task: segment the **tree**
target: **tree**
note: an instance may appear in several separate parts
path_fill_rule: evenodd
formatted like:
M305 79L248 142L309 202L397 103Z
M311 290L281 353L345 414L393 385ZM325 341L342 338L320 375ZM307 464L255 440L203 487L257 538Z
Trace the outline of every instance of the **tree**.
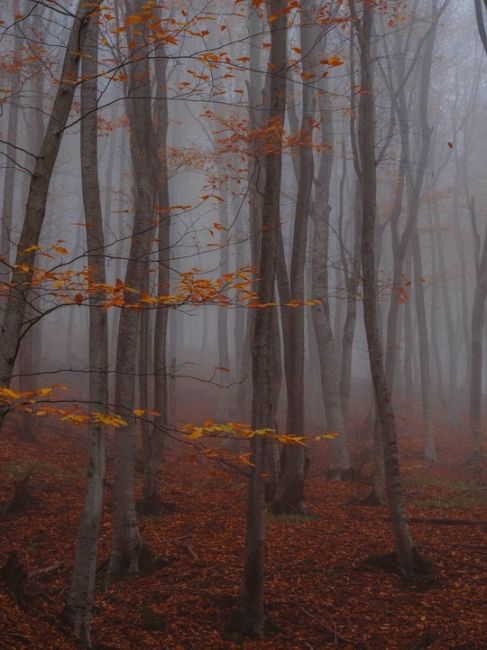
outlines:
M95 11L98 4L79 2L68 40L57 92L38 156L32 173L24 219L7 296L4 319L0 341L0 386L9 386L19 347L27 306L26 296L32 283L35 259L45 215L50 183L64 132L75 94L80 54L78 45L80 41L82 29L88 16ZM6 413L0 413L0 424L2 424Z
M477 281L472 312L471 330L470 393L470 443L469 460L474 461L481 459L481 422L482 400L482 370L483 336L485 321L485 303L487 295L487 231L485 232L481 255L477 269ZM475 0L476 17L479 34L487 55L487 33L480 0Z
M259 303L265 305L274 302L281 180L282 132L284 126L286 99L286 76L287 14L279 0L271 0L268 7L268 15L271 38L270 59L267 73L270 78L269 111L269 122L274 134L272 150L267 154L265 164L266 173L260 234L260 255L258 273L259 280L257 293ZM253 446L253 468L248 487L246 522L245 558L241 600L242 624L247 633L261 638L264 631L264 584L265 538L264 502L265 494L264 471L268 446L265 436L255 436ZM269 308L256 309L254 318L252 338L252 426L254 430L275 428L277 402L274 388L274 343L273 310Z
M83 117L81 124L81 163L83 198L85 214L88 257L92 290L89 311L89 365L90 371L89 398L92 410L108 412L108 338L107 313L102 307L105 300L105 291L99 288L105 286L105 247L99 183L98 160L97 93L98 55L98 13L92 13L89 17L83 36L82 47L82 57L81 113ZM105 467L105 434L106 426L99 421L90 421L88 437L87 483L82 515L77 539L72 579L63 615L64 619L70 622L82 647L91 647L90 624L96 577L96 565L98 538L103 502Z
M364 304L364 318L371 372L382 432L385 472L389 510L391 518L398 564L404 576L411 576L423 566L413 541L405 511L396 436L395 417L386 380L383 361L383 355L377 317L377 280L375 262L375 233L377 178L376 173L374 75L371 49L374 3L368 0L362 1L362 17L358 17L354 0L349 1L360 47L361 93L359 108L359 141L360 163L362 171L362 234L361 239Z
M311 147L316 108L315 90L311 80L315 76L316 56L310 53L317 44L318 31L313 25L316 9L316 3L306 0L301 3L300 20L300 49L305 54L302 59L303 77L303 105L300 133L304 143L299 149L298 195L296 200L290 274L288 278L285 262L280 224L277 225L279 240L281 273L286 278L279 283L286 286L279 290L282 305L281 309L287 393L287 432L292 435L302 436L304 432L304 312L305 286L305 264L314 170L313 151ZM291 445L283 447L281 464L282 468L273 505L274 513L305 513L304 487L306 462L304 447Z
M135 418L131 413L136 410L135 395L136 359L140 313L138 308L128 306L137 304L138 297L131 289L142 289L146 286L147 268L157 202L154 171L157 167L153 122L151 83L152 77L149 59L145 51L144 32L129 24L127 28L127 41L133 61L129 68L128 75L126 108L130 127L130 150L134 172L134 218L124 285L125 308L121 310L117 342L115 403L124 407L129 414L128 425L119 431L116 441L116 454L113 493L113 538L109 572L110 576L138 572L143 559L144 549L138 526L135 504L134 484ZM126 0L125 7L127 16L136 15L137 6L130 0ZM134 56L137 50L142 52L143 56Z

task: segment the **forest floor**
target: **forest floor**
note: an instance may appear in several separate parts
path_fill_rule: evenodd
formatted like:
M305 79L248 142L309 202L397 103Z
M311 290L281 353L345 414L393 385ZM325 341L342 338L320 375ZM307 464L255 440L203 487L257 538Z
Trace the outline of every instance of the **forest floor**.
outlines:
M175 513L139 519L144 540L168 565L114 584L105 591L100 580L93 620L93 642L98 649L173 649L289 648L442 649L473 650L487 647L487 466L472 468L463 464L465 440L453 431L438 434L439 463L433 466L421 460L421 439L401 436L401 455L409 513L413 518L412 531L417 544L433 568L434 578L407 584L397 575L369 559L392 551L392 542L386 509L357 504L369 491L363 482L333 483L325 479L320 449L316 453L310 469L307 491L309 517L268 518L266 608L273 631L265 641L241 641L232 626L232 615L237 607L243 555L245 478L235 473L224 474L207 459L192 459L184 446L172 446L164 463L164 500L175 504ZM83 443L77 429L69 434L40 432L32 444L6 434L0 444L0 501L10 498L14 482L33 468L30 484L36 501L24 514L0 521L0 566L4 565L9 553L15 549L29 573L49 568L45 575L33 576L26 581L27 603L22 609L0 583L0 648L66 649L75 647L59 619L72 566L74 542L82 500L84 469ZM110 466L99 556L100 565L109 557L110 533ZM467 521L466 525L414 520L449 519Z

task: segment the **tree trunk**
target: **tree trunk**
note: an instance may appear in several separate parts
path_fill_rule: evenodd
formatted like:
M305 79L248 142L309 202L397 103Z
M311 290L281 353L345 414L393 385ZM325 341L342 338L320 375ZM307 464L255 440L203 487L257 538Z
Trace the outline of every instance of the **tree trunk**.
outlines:
M334 478L346 478L352 468L346 440L346 426L343 414L340 387L340 378L335 340L332 326L330 309L328 264L329 256L329 224L331 209L329 204L330 184L333 165L333 125L329 102L324 94L319 96L319 105L322 136L322 149L318 174L315 180L315 194L312 215L314 227L312 249L312 276L311 297L321 302L311 308L314 330L318 348L322 393L328 430L338 434L338 439L332 442L333 451L331 468Z
M424 455L426 460L436 462L437 458L435 441L433 433L432 410L432 400L429 344L424 291L424 280L422 272L422 263L418 229L416 227L413 236L413 248L414 282L418 327L419 349L419 357L421 377L423 411L424 425Z
M314 84L303 82L303 104L300 137L304 141L299 149L299 180L295 214L289 288L289 299L296 302L296 307L281 305L287 392L287 433L291 435L302 436L304 432L304 358L305 354L304 341L304 317L306 250L314 171L314 165L312 145L316 105ZM305 513L304 485L306 469L306 448L299 445L288 445L283 448L281 472L272 510L276 513ZM301 5L300 39L302 52L307 53L302 59L303 75L312 75L316 65L316 57L311 53L319 36L319 30L314 23L315 3L309 0L305 0ZM281 265L284 266L284 256L281 252Z
M88 437L87 481L82 516L77 538L73 574L63 615L73 626L75 635L82 647L91 647L90 630L91 613L95 587L97 547L103 500L103 484L105 472L105 430L103 424L90 423ZM81 110L81 160L82 186L86 225L88 263L91 270L90 282L103 285L106 281L103 224L98 173L97 96L98 52L98 19L96 15L88 21L82 46L83 56L82 63ZM89 358L90 378L89 397L92 411L106 412L108 401L108 344L107 313L102 307L105 298L103 290L97 289L90 296L89 320Z
M472 312L471 347L470 376L470 448L468 456L469 461L478 461L482 456L481 422L482 418L482 349L485 320L485 302L487 294L487 230L484 236L483 248L477 271L477 281ZM486 53L487 55L487 33L483 17L482 8L480 0L475 0L475 6L478 29Z
M282 145L282 132L285 117L286 87L285 79L287 35L287 17L279 0L271 0L268 7L269 15L277 18L269 23L271 43L269 72L270 82L270 124L276 128L277 134L274 150L266 155L266 178L263 199L262 226L260 230L260 248L258 297L259 303L266 304L274 301L274 291L279 221ZM242 624L245 632L261 638L264 631L264 583L265 537L264 502L265 488L262 472L264 467L267 445L265 437L259 435L254 438L253 460L255 464L249 481L247 501L245 559L241 599ZM275 365L273 357L273 308L262 308L255 311L252 341L252 428L258 429L275 427L276 403L273 372Z
M159 488L161 463L166 439L166 430L168 423L168 387L167 346L168 308L159 306L156 312L154 335L154 408L156 412L154 419L154 425L150 433L149 452L146 457L143 496L143 505L146 512L157 512L160 506ZM169 116L166 95L166 74L167 60L164 56L164 48L160 44L155 67L158 93L155 104L156 141L158 149L156 156L156 176L159 226L158 231L158 271L157 292L159 296L169 293L170 227L170 207L167 153L167 139Z
M12 71L10 82L10 93L13 99L10 103L8 113L7 134L6 165L3 188L0 239L0 281L7 283L10 275L10 261L12 245L12 233L15 183L16 175L17 151L13 145L17 142L19 114L19 98L21 86L22 52L23 41L18 29L14 27L15 43L13 52ZM14 0L12 9L15 24L16 22L15 16L21 14L19 0ZM0 309L0 324L3 316L3 309ZM2 262L3 257L6 263Z
M112 577L126 573L135 573L139 571L142 559L143 545L138 526L135 506L134 483L135 420L132 414L135 404L135 387L137 336L139 312L131 307L139 298L130 291L126 291L124 296L126 305L121 309L117 342L115 404L124 409L123 413L128 425L119 429L116 438L116 454L113 493L113 532L112 549L108 575ZM130 127L130 148L134 172L134 214L133 229L125 280L126 287L141 290L145 284L144 277L147 270L147 262L154 225L156 200L154 172L156 165L154 151L154 132L152 120L151 83L151 73L147 56L141 56L129 67L128 97L126 103ZM130 27L127 31L127 37L134 47L144 48L143 33ZM132 14L135 10L131 2L127 0L126 5L127 13Z
M384 451L385 474L388 496L388 501L399 567L405 576L414 575L419 560L410 531L405 511L396 436L395 418L386 381L383 360L383 354L378 324L377 303L377 280L375 264L375 234L377 185L375 147L375 110L373 76L371 60L371 35L374 9L372 5L364 0L362 4L363 16L357 27L360 45L361 65L361 86L363 90L360 97L359 116L359 142L362 186L362 260L364 299L364 319L371 371L382 432Z
M471 355L470 366L471 370L470 385L470 446L468 460L472 462L480 460L482 456L482 438L481 433L482 411L482 374L483 352L483 339L485 323L485 304L487 293L487 233L486 231L478 272L478 277L475 292L472 313L471 340Z
M88 4L81 2L78 6L66 48L66 52L57 93L38 157L34 167L29 189L24 221L17 250L12 276L7 298L7 303L0 341L0 385L5 386L9 384L18 352L27 305L25 297L31 284L36 253L32 248L38 246L45 214L50 182L59 151L65 126L70 112L77 84L73 83L77 78L80 57L79 46L80 36L86 17L96 9L92 3ZM6 414L0 413L0 426Z

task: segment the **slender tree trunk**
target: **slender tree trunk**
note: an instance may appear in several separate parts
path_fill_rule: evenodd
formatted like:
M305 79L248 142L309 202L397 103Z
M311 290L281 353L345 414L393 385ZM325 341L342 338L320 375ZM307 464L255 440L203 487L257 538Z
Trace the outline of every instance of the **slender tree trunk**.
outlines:
M371 35L374 9L372 5L364 0L362 4L363 17L358 28L361 59L361 85L363 90L360 98L359 117L359 141L362 187L362 262L364 293L364 319L371 371L382 432L384 452L385 475L388 495L388 500L397 557L400 569L404 575L409 576L414 574L418 567L419 557L415 549L405 511L397 444L394 412L391 403L385 375L381 342L378 323L377 304L377 280L375 264L375 234L377 185L375 147L375 110L373 76L371 60Z
M311 311L318 350L320 369L322 393L328 430L338 434L338 439L332 442L333 453L331 467L334 478L346 478L352 468L346 440L346 426L343 414L340 387L340 376L337 357L337 353L330 312L328 260L329 256L329 224L331 209L329 204L330 184L333 165L333 125L329 102L325 95L320 95L319 102L322 136L322 150L318 172L315 182L315 194L312 215L314 226L312 248L312 279L311 294L313 298L320 301Z
M454 316L451 304L448 277L448 270L446 265L441 231L438 229L436 240L436 245L438 260L438 270L441 275L441 290L443 301L446 325L448 346L448 385L449 389L448 400L447 417L450 424L458 424L457 401L458 397L457 392L458 370L457 356L458 346L457 337L455 330ZM438 216L436 213L434 225L439 228L439 221ZM456 220L460 219L457 205L456 210ZM432 341L434 346L437 336L432 335ZM432 323L432 333L438 331Z
M144 511L155 513L160 507L159 487L160 479L160 470L166 438L166 430L168 423L168 384L167 349L168 309L160 306L156 312L154 335L154 406L156 413L151 432L145 464L145 475L143 493ZM164 56L164 49L161 44L158 48L158 57L155 64L155 70L158 94L155 106L156 139L157 143L156 176L159 226L158 231L158 271L157 294L162 295L169 293L170 228L170 206L167 152L167 140L169 116L166 94L166 60Z
M485 323L485 302L487 294L487 231L485 232L482 252L477 269L477 281L472 312L470 375L470 446L468 459L473 462L479 460L482 456L482 437L481 432L482 410L482 370L483 338ZM482 11L481 0L475 0L476 18L480 37L487 55L487 34ZM473 224L475 225L475 213L472 205Z
M19 381L19 392L34 390L38 387L38 378L34 375L39 368L41 356L42 338L41 333L42 321L38 321L22 340L18 355ZM39 152L42 141L45 126L43 108L44 86L44 77L45 71L41 62L39 62L33 82L33 90L35 101L32 113L32 119L35 126L35 132L30 140L32 149L35 154ZM38 420L30 414L26 413L21 416L21 431L23 438L33 441ZM28 187L23 184L22 188L21 205L25 205L27 196ZM33 309L27 309L26 318L35 318L37 315ZM32 167L32 158L26 161L26 167Z
M301 126L301 138L305 141L299 149L299 179L294 222L294 228L289 287L289 301L296 301L296 306L281 306L287 392L287 433L291 435L302 436L304 432L304 311L305 289L306 251L314 171L314 165L312 145L313 135L313 126L316 110L315 90L313 85L308 82L303 84L303 108ZM300 445L286 445L282 453L281 473L273 505L274 513L305 513L304 487L306 468L306 448ZM315 4L309 0L301 2L301 17L300 36L302 52L309 53L302 58L303 75L313 75L316 63L315 57L310 53L320 31L313 26ZM285 272L284 256L282 251L280 255L281 273ZM280 289L281 303L283 301Z
M411 300L407 300L404 307L404 331L405 335L404 354L404 367L405 389L405 397L408 404L411 405L413 399L414 373L414 354L413 331L412 306ZM412 269L411 264L412 256L411 252L406 256L405 267L405 274L408 279L412 278Z
M269 23L271 35L270 66L270 124L278 131L273 151L266 155L266 175L260 236L260 247L258 299L261 304L273 303L277 250L277 238L279 223L282 145L282 132L285 116L286 88L285 78L287 34L287 16L279 0L271 0L268 8L269 14L277 18ZM247 501L245 558L241 600L242 623L245 630L252 635L262 637L264 630L264 587L265 531L264 506L265 484L262 476L268 444L265 437L259 435L254 438L253 458L254 466L249 482ZM273 348L273 308L263 308L255 311L252 341L252 428L258 429L275 427L276 408Z
M249 39L249 82L247 87L249 108L249 119L252 130L256 133L265 126L268 115L268 99L265 92L266 81L262 82L263 74L262 54L263 30L257 7L250 3L248 25ZM248 144L248 177L250 245L250 262L252 270L259 266L260 246L260 235L265 177L265 157L260 149L262 145L262 139L258 138ZM251 377L252 373L251 342L253 333L254 309L248 309L247 314L245 332L245 344L239 379L238 401L240 413L244 415L244 419L250 417L251 409ZM257 279L254 273L251 286L253 291L257 291Z
M346 312L342 338L342 343L340 377L340 392L341 404L345 425L348 425L348 414L352 375L352 362L353 346L357 317L357 297L361 276L360 272L361 262L360 232L361 226L361 210L359 204L360 199L359 195L359 189L358 187L354 201L354 247L353 258L350 271L347 273L346 284Z
M430 357L428 333L424 292L424 281L422 269L422 262L419 238L419 234L416 226L413 236L413 252L415 300L418 323L419 355L421 378L422 395L424 426L424 455L426 460L436 462L437 458L435 441L433 433L432 410L432 399L430 365Z
M78 7L66 48L66 52L57 93L39 154L34 167L29 189L24 221L15 260L15 268L12 274L0 342L0 385L4 386L9 384L18 352L27 305L25 298L31 284L36 253L35 248L39 243L41 231L44 220L50 183L54 167L62 140L63 130L69 116L76 87L73 81L77 78L80 55L79 48L80 35L86 18L94 9L93 5L81 2ZM0 425L3 421L6 413L0 413Z
M136 573L140 569L144 549L138 526L135 506L134 487L135 420L132 414L135 404L135 387L137 336L139 313L130 306L139 299L130 291L126 291L124 296L126 305L121 309L117 342L115 404L124 410L124 416L128 424L118 430L116 440L116 454L113 493L113 529L112 550L109 568L109 577L127 573ZM140 290L145 284L144 279L147 269L147 258L150 248L150 240L153 235L156 199L154 173L156 166L154 151L155 146L152 113L151 73L147 56L142 56L131 64L129 71L129 96L126 103L130 127L130 146L134 172L134 222L125 280L126 287ZM134 47L144 48L143 34L138 30L128 29L127 37ZM131 14L136 11L131 2L127 0L126 5L127 13Z
M482 374L483 352L483 339L485 324L485 303L487 295L487 232L486 232L479 266L477 284L475 292L472 313L471 340L471 353L470 366L471 370L470 385L470 446L468 458L471 462L478 461L482 456L482 431L481 427L482 417Z
M13 145L17 142L19 116L21 83L22 55L23 40L17 29L13 27L15 36L15 43L13 52L12 71L10 82L11 88L10 93L12 97L9 105L7 129L6 167L4 178L1 216L0 245L0 281L7 283L10 275L10 261L12 245L12 235L14 200L14 195L16 184L16 164L18 157L17 151ZM14 0L12 8L14 17L21 14L19 0ZM5 265L1 258L7 260ZM0 322L3 315L0 311Z
M87 481L82 516L76 546L73 574L65 608L63 614L74 628L75 635L82 647L91 647L90 630L91 613L95 587L97 547L103 500L103 484L105 472L105 432L103 424L90 423L88 437ZM95 15L89 21L84 35L82 67L83 84L81 88L81 113L84 117L81 122L81 164L83 199L85 212L88 261L91 271L90 282L103 285L106 281L104 239L98 170L97 96L98 50L98 19ZM108 404L108 340L106 311L101 307L104 301L104 292L97 288L90 298L89 320L89 357L90 377L89 398L92 411L105 412Z
M217 306L218 311L217 316L217 334L218 362L219 372L218 376L221 386L219 390L219 399L217 415L218 420L224 422L229 419L229 394L226 386L229 374L228 372L230 365L228 309L225 305ZM219 206L219 221L223 229L220 232L220 256L219 272L222 277L229 272L229 245L228 226L229 222L228 215L228 205L229 195L226 189L224 177L225 171L222 165L219 165L219 174L221 181L221 185L220 194L224 200Z

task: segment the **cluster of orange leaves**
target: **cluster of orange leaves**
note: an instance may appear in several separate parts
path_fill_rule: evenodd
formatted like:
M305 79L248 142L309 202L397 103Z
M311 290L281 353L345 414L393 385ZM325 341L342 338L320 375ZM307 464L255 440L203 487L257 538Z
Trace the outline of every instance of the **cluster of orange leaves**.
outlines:
M0 409L7 412L13 411L32 414L38 417L56 416L61 420L75 425L79 425L90 422L117 428L128 425L127 421L114 413L94 411L88 412L75 405L70 410L57 407L48 402L56 389L67 390L67 386L60 384L55 385L31 391L24 391L20 392L8 387L0 387Z
M206 110L203 114L204 117L216 123L219 127L215 133L216 137L216 142L222 152L237 154L244 159L248 154L250 145L254 155L266 156L279 154L281 152L291 152L300 147L312 148L317 151L330 147L326 145L313 143L309 130L304 130L294 134L286 132L281 121L278 117L273 118L264 126L252 130L249 119L242 119L234 116L224 117L217 115L210 110ZM321 123L316 120L310 120L309 129L321 129Z
M264 428L254 429L247 424L238 422L216 423L212 418L204 421L203 426L195 426L191 424L184 425L183 430L189 440L198 440L206 437L213 438L220 438L233 437L238 438L251 439L258 436L277 441L282 444L288 444L306 446L306 442L319 441L326 439L334 439L340 434L333 432L329 432L312 436L301 436L290 434L279 434L274 428Z
M70 269L58 270L50 270L32 266L26 263L21 263L15 266L17 271L28 276L32 273L31 287L41 289L65 304L83 304L92 296L101 301L102 306L106 309L114 307L136 309L159 306L176 307L187 304L196 305L211 304L225 306L235 303L250 308L280 307L278 302L261 303L256 292L251 289L252 279L255 273L252 267L247 266L215 278L203 277L201 269L196 268L180 273L179 280L175 293L151 294L130 286L118 278L114 285L106 283L97 283L92 280L92 270L89 266L81 270ZM321 300L313 299L302 301L293 299L282 305L289 307L312 306L321 304ZM27 255L34 253L51 257L50 253L42 250L39 246L29 246L22 252ZM70 252L59 243L49 248L62 256ZM13 283L3 283L0 288L7 292ZM221 224L215 223L213 227L217 230L225 230Z

